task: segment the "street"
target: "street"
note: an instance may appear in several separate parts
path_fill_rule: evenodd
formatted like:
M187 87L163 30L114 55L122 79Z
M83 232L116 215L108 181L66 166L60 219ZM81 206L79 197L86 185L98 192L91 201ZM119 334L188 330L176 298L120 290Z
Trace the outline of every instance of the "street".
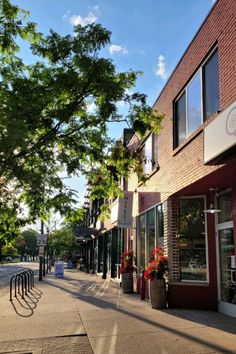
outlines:
M28 268L32 269L36 275L39 267L39 266L38 262L20 262L16 263L8 263L1 265L0 266L0 288L2 288L8 286L12 275L19 272L24 269Z

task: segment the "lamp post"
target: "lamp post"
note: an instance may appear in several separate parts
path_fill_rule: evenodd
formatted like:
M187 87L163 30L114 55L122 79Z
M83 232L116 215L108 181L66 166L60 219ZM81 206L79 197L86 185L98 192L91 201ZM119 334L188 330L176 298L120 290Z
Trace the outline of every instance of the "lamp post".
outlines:
M216 192L216 188L209 188L210 196L210 203L209 208L204 210L203 212L206 213L213 214L220 213L221 211L221 210L215 207L214 198L214 193Z

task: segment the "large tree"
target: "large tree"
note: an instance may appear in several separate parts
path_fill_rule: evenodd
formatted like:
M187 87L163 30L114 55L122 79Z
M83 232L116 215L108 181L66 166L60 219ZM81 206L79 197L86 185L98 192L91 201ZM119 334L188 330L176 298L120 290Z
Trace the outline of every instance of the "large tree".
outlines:
M27 258L25 257L29 256L33 257L33 261L38 252L37 239L37 235L38 235L36 231L31 229L26 229L28 230L25 230L18 236L13 244L16 248L22 259Z
M51 30L48 35L37 33L35 24L26 21L26 12L11 4L9 0L1 0L0 5L0 169L0 175L10 186L18 201L26 204L29 209L29 215L33 221L39 216L44 217L51 208L66 214L75 200L75 192L64 185L61 177L64 170L69 175L83 173L94 182L94 191L100 192L97 181L102 177L108 187L102 189L102 198L117 191L117 185L107 167L113 165L118 175L126 174L133 162L135 166L135 157L129 155L122 145L116 145L115 149L109 149L112 143L107 133L107 123L126 120L128 125L143 135L149 130L159 128L162 117L154 112L147 104L145 95L138 93L129 94L129 89L135 85L136 78L140 73L131 70L127 72L118 72L112 61L101 56L101 50L109 44L111 33L99 24L74 27L74 34L63 36ZM35 59L31 65L25 65L18 53L18 38L28 41ZM123 101L129 106L126 118L119 114L117 102ZM96 107L92 114L89 109L91 103ZM0 228L2 221L2 215L0 215ZM15 203L14 210L20 205Z
M73 225L70 223L69 223L62 225L62 227L58 230L53 230L50 234L49 232L48 242L47 249L48 247L48 252L50 255L50 257L54 256L55 257L61 257L66 260L68 260L72 259L72 255L75 253L78 248L78 246L75 239L73 231Z

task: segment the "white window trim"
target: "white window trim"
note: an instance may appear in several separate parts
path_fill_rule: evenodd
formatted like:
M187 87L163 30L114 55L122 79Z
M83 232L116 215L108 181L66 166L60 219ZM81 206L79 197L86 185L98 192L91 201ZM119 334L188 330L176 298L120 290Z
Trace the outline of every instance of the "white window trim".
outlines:
M155 164L156 166L153 167L153 162L155 159L155 151L154 140L154 136L157 134L153 132L151 132L145 139L141 146L141 149L143 153L142 155L143 157L142 165L143 163L143 170L146 175L146 176L150 176L153 172L154 171L155 171L159 164L158 163L158 156L157 156L157 160ZM151 169L149 173L148 174L145 170L145 166L146 164L144 160L146 159L146 144L149 138L150 140L151 138L151 162L150 160L151 165ZM158 145L157 147L157 153L158 155Z
M184 280L180 279L180 282L183 283L194 283L198 284L200 283L209 284L209 263L208 246L208 242L207 223L207 218L205 213L205 232L204 230L205 235L206 253L206 271L207 269L206 276L206 280ZM204 199L204 209L206 209L206 196L204 195L199 195L197 196L193 196L181 197L178 199L195 199L199 198ZM179 268L181 274L181 267L180 269Z

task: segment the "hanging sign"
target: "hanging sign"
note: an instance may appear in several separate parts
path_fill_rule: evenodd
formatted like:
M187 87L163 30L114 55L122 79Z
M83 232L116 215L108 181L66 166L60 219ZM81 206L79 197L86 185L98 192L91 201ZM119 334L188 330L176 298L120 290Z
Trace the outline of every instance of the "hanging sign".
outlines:
M123 198L119 197L118 204L118 215L117 226L123 228L131 228L132 226L132 217L133 197L133 192L125 192Z

